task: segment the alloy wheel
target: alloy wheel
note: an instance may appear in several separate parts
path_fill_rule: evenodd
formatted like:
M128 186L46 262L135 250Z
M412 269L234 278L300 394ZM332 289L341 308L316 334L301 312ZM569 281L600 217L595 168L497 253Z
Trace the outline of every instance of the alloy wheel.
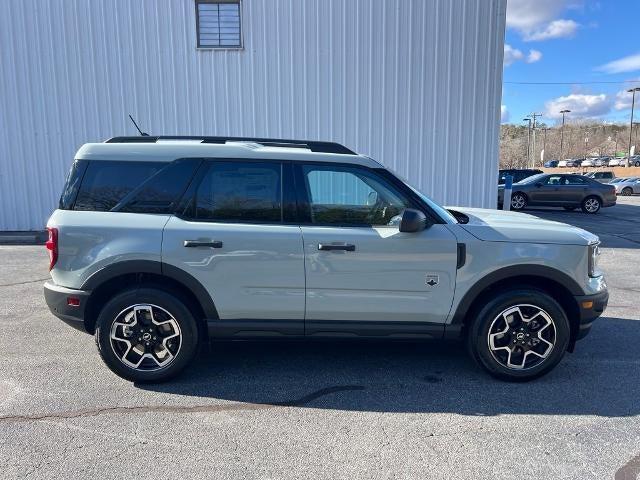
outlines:
M168 311L155 305L147 304L137 304L128 307L120 312L113 321L110 332L110 343L114 353L123 364L131 368L141 371L154 371L164 368L170 364L179 353L182 342L182 335L177 321Z
M594 213L598 211L600 207L600 202L595 198L590 198L585 201L584 206L586 211L590 213Z
M516 194L518 195L513 196L511 200L511 207L514 209L518 210L524 208L524 207L526 203L525 197L520 194Z
M540 307L529 304L518 304L504 310L494 318L489 329L487 339L490 352L495 361L504 367L513 370L526 370L536 367L545 361L554 349L556 338L556 327L550 315Z
M624 196L628 196L632 195L632 189L629 187L625 187L624 189L623 187L622 194Z

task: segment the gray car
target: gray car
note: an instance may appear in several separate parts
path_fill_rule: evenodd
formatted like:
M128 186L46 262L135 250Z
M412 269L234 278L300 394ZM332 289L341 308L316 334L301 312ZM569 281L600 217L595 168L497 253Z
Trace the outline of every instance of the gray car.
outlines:
M119 137L100 144L86 144L78 151L58 207L47 223L50 278L43 290L49 309L66 323L95 336L100 357L119 376L137 382L159 382L178 374L192 360L199 345L212 340L338 338L463 340L475 361L494 376L509 380L529 380L549 372L588 330L608 304L607 284L598 266L599 237L578 228L520 213L472 208L443 208L372 159L335 143L288 140L214 137L185 137Z
M596 214L603 207L609 207L616 204L616 189L613 185L605 184L581 175L569 174L538 174L513 184L511 200L511 210L521 210L529 206L539 206L562 207L570 211L580 207L584 213ZM498 204L502 206L504 197L504 188L499 186L498 197Z
M640 177L629 177L613 184L617 194L625 196L629 196L635 194L640 194Z

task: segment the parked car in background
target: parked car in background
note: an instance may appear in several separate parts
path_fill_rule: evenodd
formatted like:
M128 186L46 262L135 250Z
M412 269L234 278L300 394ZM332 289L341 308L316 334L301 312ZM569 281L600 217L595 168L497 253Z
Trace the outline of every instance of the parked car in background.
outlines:
M569 160L570 159L566 159L564 160L560 160L558 163L558 167L561 168L567 167L567 163Z
M609 165L610 157L609 157L603 156L605 157L600 157L595 160L595 166L607 166Z
M592 167L596 166L596 163L597 159L593 158L588 158L584 159L580 162L579 166L586 167Z
M636 155L632 156L629 162L628 161L628 166L631 166L640 167L640 155Z
M611 171L599 171L595 172L590 172L585 175L586 177L591 178L602 183L608 183L615 178L615 174Z
M567 210L574 210L580 207L584 213L594 214L604 207L609 207L616 204L616 189L614 185L604 184L582 175L568 174L537 174L513 185L511 200L511 210L521 210L529 206L563 207ZM504 197L504 187L499 187L498 196L498 204L502 205Z
M629 196L633 194L640 194L640 177L628 177L619 182L612 185L615 187L616 194L625 196Z
M624 166L624 162L625 158L621 157L617 158L611 158L608 163L608 166L612 167L613 166Z
M559 161L557 160L549 160L544 163L544 167L549 168L555 168L559 166Z
M627 177L617 177L619 178L615 178L607 183L611 184L615 184L626 180Z
M581 160L579 159L567 159L565 165L567 167L573 168L581 166Z
M498 184L503 185L507 176L509 175L513 177L513 183L518 182L533 175L544 173L538 169L500 169L499 172L499 180Z

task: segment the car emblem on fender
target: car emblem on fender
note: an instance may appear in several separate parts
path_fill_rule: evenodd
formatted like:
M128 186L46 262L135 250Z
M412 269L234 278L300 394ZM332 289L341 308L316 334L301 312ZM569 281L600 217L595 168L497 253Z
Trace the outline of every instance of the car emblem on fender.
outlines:
M439 275L435 275L427 274L425 280L425 284L432 287L438 285L439 281Z

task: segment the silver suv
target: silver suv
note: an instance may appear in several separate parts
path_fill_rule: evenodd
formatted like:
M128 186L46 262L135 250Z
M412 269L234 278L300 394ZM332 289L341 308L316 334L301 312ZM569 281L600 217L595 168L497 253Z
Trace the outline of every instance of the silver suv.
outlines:
M475 361L492 375L506 380L528 380L548 373L589 329L609 300L605 281L597 266L599 238L581 229L520 213L468 208L445 209L375 161L334 143L285 140L213 137L144 137L121 137L79 148L58 207L48 222L51 281L43 286L46 300L53 314L74 327L94 335L102 359L117 375L138 382L162 381L176 375L190 362L199 345L213 339L298 338L463 339Z

